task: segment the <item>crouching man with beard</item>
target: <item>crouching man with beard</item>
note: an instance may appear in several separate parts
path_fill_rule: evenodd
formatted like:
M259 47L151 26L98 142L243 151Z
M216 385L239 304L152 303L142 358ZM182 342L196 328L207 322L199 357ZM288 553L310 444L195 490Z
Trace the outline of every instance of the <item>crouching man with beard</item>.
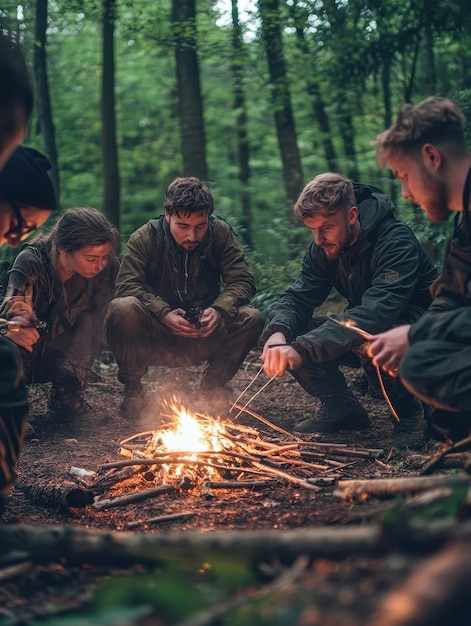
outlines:
M266 374L282 376L287 369L306 391L321 402L318 417L305 420L294 427L297 433L332 433L344 430L360 430L370 427L369 415L349 388L339 366L364 367L370 390L377 396L380 391L376 371L366 351L364 339L349 329L313 313L335 289L348 303L341 319L349 320L369 333L377 333L395 326L416 321L431 303L429 288L438 274L434 264L409 227L394 217L394 208L389 198L379 189L362 184L353 183L336 173L323 173L306 185L294 207L294 213L311 231L314 239L304 257L300 273L275 304L263 334L265 342L262 358ZM385 373L383 381L389 398L401 421L396 425L391 444L396 448L420 448L424 445L425 424L423 406L419 400L406 391L397 377Z
M223 395L223 388L234 376L250 350L257 345L264 323L263 314L249 303L255 292L255 279L246 262L242 248L231 226L222 218L213 216L214 202L211 191L203 181L195 177L179 177L168 185L163 203L164 213L141 227L130 236L117 279L117 298L110 303L107 325L108 344L114 353L119 367L118 378L126 388L120 411L126 416L136 417L145 402L141 381L150 366L160 365L172 368L206 364L199 388L203 395L213 400Z

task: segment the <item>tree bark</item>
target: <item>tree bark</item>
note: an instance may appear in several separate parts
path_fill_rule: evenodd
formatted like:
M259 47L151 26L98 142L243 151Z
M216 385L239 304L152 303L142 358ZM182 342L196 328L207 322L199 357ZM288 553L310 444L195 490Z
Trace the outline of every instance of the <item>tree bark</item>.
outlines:
M381 496L393 496L399 494L412 493L438 487L470 484L471 480L470 476L466 474L458 474L454 475L418 476L401 478L361 480L342 480L338 482L338 488L345 491L340 493L342 498L348 500L356 499L364 495Z
M262 23L262 31L268 63L272 92L272 103L283 167L284 181L287 198L290 204L294 204L302 188L303 182L303 177L300 153L297 142L297 138L291 100L290 89L283 48L282 33L280 21L279 0L259 0L258 4Z
M207 179L208 175L206 152L206 141L203 111L203 102L200 83L200 73L197 55L197 37L195 0L173 0L171 17L175 50L180 125L181 147L183 162L183 174L187 176L195 176L202 179Z
M232 71L234 86L234 109L236 113L236 125L239 171L239 178L241 185L241 194L242 216L240 222L242 229L241 235L244 243L251 248L253 244L252 231L252 211L249 187L251 171L250 166L250 153L247 124L247 109L245 95L243 87L243 73L244 57L243 42L238 10L238 0L231 0L232 10Z
M55 138L55 129L52 118L52 112L47 71L46 52L46 36L48 13L48 0L37 0L36 4L35 19L35 42L33 58L33 68L36 91L38 122L42 135L43 143L45 152L51 163L51 178L54 188L58 204L60 200L60 189L59 170L57 150Z
M312 58L315 57L315 52L311 51L305 35L305 25L304 21L301 17L301 13L295 1L291 7L291 11L297 36L297 44L305 62L305 70L307 90L308 94L312 100L313 112L319 126L320 133L328 168L331 171L337 171L338 168L336 151L332 139L332 133L328 116L326 112L326 104L323 98L321 88L312 71Z
M206 551L205 559L213 556L234 555L251 561L280 558L283 562L293 561L300 555L306 555L311 558L326 558L339 559L356 555L375 555L404 550L429 551L438 549L451 539L470 541L471 535L471 524L458 524L449 519L445 521L410 525L406 534L399 534L392 540L380 525L335 528L327 527L308 529L280 530L254 530L201 532L195 531L182 532L178 531L154 534L136 534L128 532L109 532L97 531L71 526L0 525L0 545L3 553L10 551L21 551L26 557L38 562L56 562L66 558L72 562L128 565L138 563L150 565L158 564L162 558L172 558L195 559L200 564L202 551Z
M102 34L103 42L103 52L101 94L102 147L102 165L104 185L103 212L119 230L120 214L120 182L116 133L115 87L114 31L116 16L116 8L117 0L103 0Z

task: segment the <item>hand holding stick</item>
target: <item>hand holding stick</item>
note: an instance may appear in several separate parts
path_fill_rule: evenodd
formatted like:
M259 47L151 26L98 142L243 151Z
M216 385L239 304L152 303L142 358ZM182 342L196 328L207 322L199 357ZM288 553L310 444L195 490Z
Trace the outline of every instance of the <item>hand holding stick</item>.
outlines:
M366 340L370 342L373 338L373 335L362 329L356 326L353 321L338 320L328 315L324 315L328 320L344 328L346 328L354 332L359 335ZM398 422L400 422L400 419L387 394L381 374L380 367L376 365L376 367L378 378L383 395L394 418Z

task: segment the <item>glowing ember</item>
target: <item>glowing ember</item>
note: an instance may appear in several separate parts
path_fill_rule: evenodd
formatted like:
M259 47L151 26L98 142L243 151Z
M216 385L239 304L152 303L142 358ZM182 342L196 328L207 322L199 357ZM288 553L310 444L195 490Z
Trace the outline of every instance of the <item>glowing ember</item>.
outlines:
M198 417L183 407L178 405L176 399L168 406L172 412L171 418L174 423L172 428L162 430L155 434L156 439L160 439L166 449L170 451L189 451L198 452L210 450L221 450L222 446L220 440L224 430L221 424L215 420L204 416Z

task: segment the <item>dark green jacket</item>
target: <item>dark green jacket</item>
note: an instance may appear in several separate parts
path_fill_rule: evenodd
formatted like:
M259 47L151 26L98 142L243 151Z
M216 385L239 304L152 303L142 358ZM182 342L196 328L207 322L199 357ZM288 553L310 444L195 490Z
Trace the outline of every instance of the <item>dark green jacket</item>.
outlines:
M236 315L239 307L248 303L255 293L255 280L245 260L243 251L231 226L221 218L210 216L208 230L200 244L195 250L188 252L175 243L165 219L162 214L141 227L130 236L121 264L116 286L118 297L133 296L140 300L157 320L174 308L188 308L188 306L213 307L218 310L225 322L229 323Z
M463 225L459 223L460 214L456 214L454 233L447 242L444 257L444 261L441 275L433 285L431 291L434 301L425 315L410 328L409 339L412 345L418 341L437 339L465 345L471 345L471 237L466 231Z

